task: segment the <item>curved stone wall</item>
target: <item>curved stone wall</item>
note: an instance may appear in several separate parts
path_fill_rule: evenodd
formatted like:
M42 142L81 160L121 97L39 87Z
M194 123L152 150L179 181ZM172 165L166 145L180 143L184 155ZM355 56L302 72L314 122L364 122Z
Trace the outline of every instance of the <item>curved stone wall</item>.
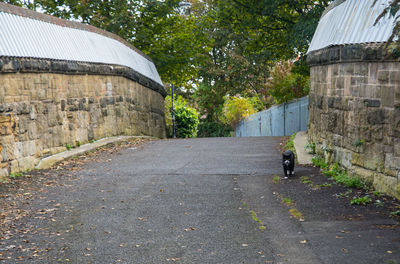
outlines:
M56 58L49 53L55 47L45 47L38 53L44 56L28 56L23 49L11 44L18 32L8 30L8 41L8 50L0 49L0 176L5 176L12 172L22 171L33 168L43 157L65 150L67 145L74 146L109 136L124 135L146 135L165 138L164 98L166 94L152 61L136 49L112 34L89 26L63 20L5 4L0 3L0 14L20 16L19 20L32 19L51 24L57 27L68 27L85 32L107 38L119 48L111 51L112 55L106 57L112 60L101 61L102 57L95 53L100 59L86 60L72 60L68 58ZM131 59L126 63L119 59L129 55ZM7 25L2 22L0 29L2 33ZM23 42L29 39L18 37ZM24 43L25 47L33 43ZM10 51L19 53L10 55ZM101 43L94 44L100 47ZM75 45L78 50L80 45Z
M351 175L362 178L373 184L377 190L400 198L400 63L396 58L387 55L383 46L376 44L356 44L352 45L336 46L312 52L308 56L308 61L311 67L311 83L309 113L309 140L316 143L318 152L323 155L331 162L337 162L346 168Z

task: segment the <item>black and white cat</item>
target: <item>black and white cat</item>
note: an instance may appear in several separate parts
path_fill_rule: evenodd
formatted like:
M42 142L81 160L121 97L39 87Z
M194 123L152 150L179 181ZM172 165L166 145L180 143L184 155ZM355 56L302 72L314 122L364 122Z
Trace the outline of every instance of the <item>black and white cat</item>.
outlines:
M288 176L292 176L293 174L295 163L295 157L293 152L289 150L286 150L286 151L282 153L283 171L284 169L285 178L288 178Z

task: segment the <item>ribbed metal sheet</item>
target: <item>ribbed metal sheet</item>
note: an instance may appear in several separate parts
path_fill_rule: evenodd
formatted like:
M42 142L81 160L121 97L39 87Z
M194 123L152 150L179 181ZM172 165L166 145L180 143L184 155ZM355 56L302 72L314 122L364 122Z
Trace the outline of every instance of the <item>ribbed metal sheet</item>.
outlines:
M303 131L307 130L308 120L309 115L308 111L309 97L304 97L299 99L298 99L291 102L275 106L261 112L252 115L241 121L237 126L235 132L236 137L274 136L289 136L299 131Z
M136 71L162 85L162 82L153 62L150 61L135 51L124 44L114 39L95 33L68 27L59 26L54 24L2 12L0 12L0 56L25 57L63 60L85 62L111 64L126 66Z
M312 51L322 49L334 45L338 45L362 43L377 43L386 42L390 36L395 23L394 18L388 15L380 20L377 25L373 26L377 18L388 5L389 1L387 0L378 0L374 6L373 4L374 0L347 0L327 12L321 19L319 23L309 48L308 53Z

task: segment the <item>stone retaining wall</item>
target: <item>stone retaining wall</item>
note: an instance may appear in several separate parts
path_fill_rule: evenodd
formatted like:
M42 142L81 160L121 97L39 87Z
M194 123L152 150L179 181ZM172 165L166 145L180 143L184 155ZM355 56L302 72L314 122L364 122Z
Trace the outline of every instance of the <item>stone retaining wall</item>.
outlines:
M329 162L337 162L348 170L351 175L362 178L373 184L377 190L400 198L400 62L387 55L384 48L378 45L349 45L333 47L310 53L308 60L311 67L311 84L309 114L309 141L316 143L318 153L324 155Z
M59 61L6 58L0 58L0 150L1 154L0 171L0 176L5 176L12 172L22 171L33 168L41 158L65 150L67 145L74 146L109 136L124 135L146 135L165 138L164 101L165 91L160 85L140 75L128 68L119 66Z

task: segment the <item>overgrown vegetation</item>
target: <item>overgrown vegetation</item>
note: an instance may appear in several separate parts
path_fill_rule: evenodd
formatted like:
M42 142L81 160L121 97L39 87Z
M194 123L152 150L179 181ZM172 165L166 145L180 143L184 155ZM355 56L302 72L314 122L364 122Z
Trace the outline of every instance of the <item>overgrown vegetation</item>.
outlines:
M353 198L350 202L350 204L355 205L366 205L372 202L372 200L369 195L366 195L362 197L353 197Z
M297 98L303 97L309 93L309 75L302 75L297 73L293 73L292 70L294 64L290 61L283 61L275 64L270 70L270 77L268 81L266 86L268 93L273 99L275 104L281 104Z
M174 101L174 107L176 130L176 137L181 138L192 138L197 136L197 130L199 122L199 115L196 109L189 106L187 102L182 96L178 96ZM172 114L172 101L170 96L167 96L165 104L166 122L167 135L171 138L173 133Z
M228 96L225 97L225 101L223 107L221 120L228 125L233 129L235 129L239 122L243 119L255 113L256 109L255 107L258 101L258 97L248 98L238 95L232 97Z
M334 164L330 166L326 163L322 157L316 156L312 159L313 164L316 166L321 168L321 172L325 175L331 178L337 182L337 183L342 184L348 187L367 190L369 188L368 184L364 181L358 178L348 176L347 172L339 167L338 163L334 163Z

